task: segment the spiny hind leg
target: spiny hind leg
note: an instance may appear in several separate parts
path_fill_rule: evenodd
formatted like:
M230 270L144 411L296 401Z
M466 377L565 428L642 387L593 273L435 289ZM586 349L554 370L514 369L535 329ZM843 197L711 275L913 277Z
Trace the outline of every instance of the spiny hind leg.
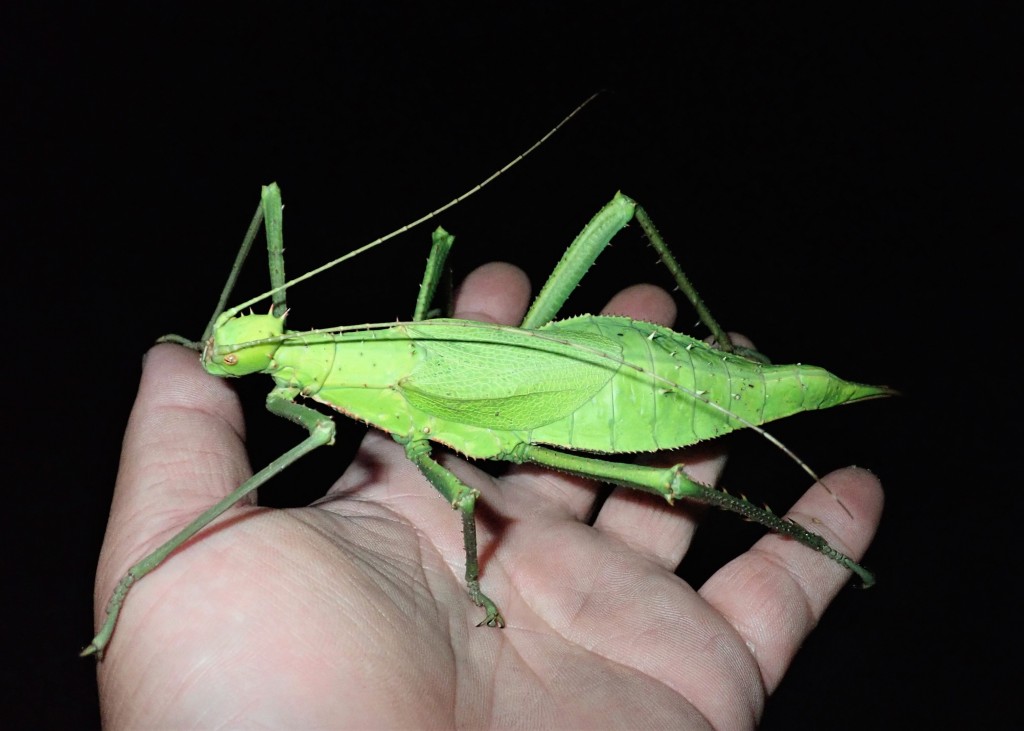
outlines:
M871 586L875 580L872 574L852 559L832 547L825 539L794 522L722 490L696 482L686 475L681 464L666 468L660 468L614 462L565 453L540 446L521 444L510 459L519 462L531 462L574 474L659 494L671 503L678 499L688 499L710 504L736 513L773 531L790 537L834 561L857 575L865 588Z
M695 309L701 322L708 328L720 349L727 352L732 352L747 358L768 364L769 359L754 349L734 344L728 334L711 314L693 284L685 274L651 219L643 207L636 205L635 217L651 244L658 253L661 261L673 276L678 286Z

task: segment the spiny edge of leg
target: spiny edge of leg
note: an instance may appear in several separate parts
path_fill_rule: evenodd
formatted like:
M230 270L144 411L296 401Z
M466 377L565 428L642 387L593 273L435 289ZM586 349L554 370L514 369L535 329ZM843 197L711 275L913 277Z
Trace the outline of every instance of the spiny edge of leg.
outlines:
M734 496L724 490L696 483L700 493L695 499L738 514L769 529L778 534L787 536L812 549L854 573L861 580L861 588L870 588L875 582L874 575L850 557L831 546L827 540L818 534L808 530L792 519L780 517L770 510L762 509L743 498Z

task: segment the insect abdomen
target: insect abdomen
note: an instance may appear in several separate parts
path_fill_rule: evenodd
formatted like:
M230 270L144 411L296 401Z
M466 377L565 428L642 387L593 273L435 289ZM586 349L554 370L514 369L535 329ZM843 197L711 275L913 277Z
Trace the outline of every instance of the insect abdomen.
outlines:
M531 441L570 448L613 453L649 451L682 447L754 424L759 424L803 411L817 409L883 393L883 389L845 382L820 368L800 365L769 366L717 350L702 342L659 326L618 317L584 317L553 323L541 332L571 340L575 333L600 334L621 344L622 352L618 373L588 401L566 417L531 431Z

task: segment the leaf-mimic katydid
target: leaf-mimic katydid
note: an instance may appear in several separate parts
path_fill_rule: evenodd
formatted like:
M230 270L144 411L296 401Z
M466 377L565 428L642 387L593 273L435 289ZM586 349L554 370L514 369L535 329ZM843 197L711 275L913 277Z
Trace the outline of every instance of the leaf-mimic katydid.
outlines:
M332 418L300 401L311 401L381 429L403 445L408 458L461 516L465 554L465 578L471 600L484 610L480 624L504 628L506 617L481 588L474 511L481 494L432 458L433 442L473 458L533 464L655 493L671 503L681 498L716 505L793 538L857 574L865 587L874 582L871 574L816 533L732 494L690 479L679 465L661 468L610 461L601 455L652 452L689 446L738 429L762 430L761 424L797 413L888 395L891 389L845 381L822 369L805 365L772 365L759 353L736 346L713 319L644 210L627 196L617 192L570 245L518 328L429 316L453 237L440 227L433 233L433 246L412 321L296 332L285 329L287 289L428 219L475 192L535 149L577 112L579 108L526 152L462 197L387 236L288 282L284 274L281 194L276 184L264 187L261 204L209 326L199 342L168 335L167 339L199 350L207 372L224 378L266 372L276 383L266 402L270 411L305 428L309 435L128 570L113 592L102 628L83 653L102 657L131 586L163 562L169 554L268 479L315 448L333 442L335 430ZM569 293L616 233L636 220L714 336L715 346L658 325L616 316L582 316L555 320ZM266 222L272 290L235 307L224 309L238 270L262 221ZM246 314L244 310L270 296L275 304L270 314Z

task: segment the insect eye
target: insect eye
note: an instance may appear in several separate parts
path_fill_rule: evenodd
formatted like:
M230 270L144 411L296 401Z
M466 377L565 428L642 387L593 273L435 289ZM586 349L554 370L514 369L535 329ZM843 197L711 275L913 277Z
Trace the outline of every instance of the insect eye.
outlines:
M223 361L225 365L232 366L237 364L239 360L237 354L229 354L223 357Z

